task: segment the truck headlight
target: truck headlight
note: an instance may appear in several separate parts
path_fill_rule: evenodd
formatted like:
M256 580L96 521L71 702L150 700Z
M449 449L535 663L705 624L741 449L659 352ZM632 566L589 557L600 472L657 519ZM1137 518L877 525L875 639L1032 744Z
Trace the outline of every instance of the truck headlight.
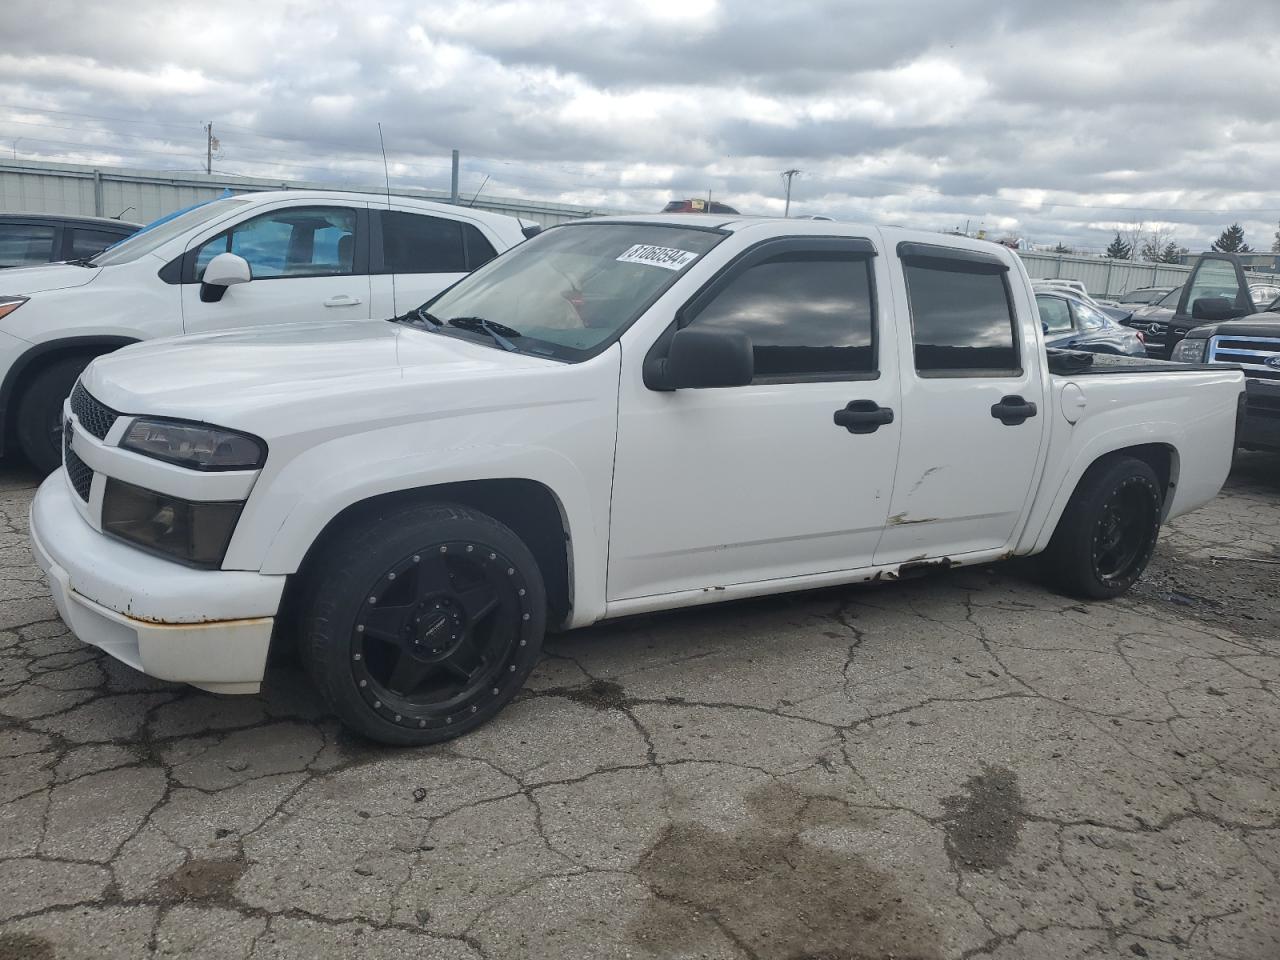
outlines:
M102 510L102 528L104 532L149 550L193 566L215 568L220 566L243 507L243 502L191 502L107 477Z
M1207 339L1200 338L1194 339L1187 338L1180 341L1174 348L1171 354L1171 360L1175 362L1192 363L1201 363L1205 361L1208 343Z
M120 443L120 447L160 460L201 471L222 471L257 469L265 462L266 446L263 441L250 435L198 423L161 419L138 418L130 425Z

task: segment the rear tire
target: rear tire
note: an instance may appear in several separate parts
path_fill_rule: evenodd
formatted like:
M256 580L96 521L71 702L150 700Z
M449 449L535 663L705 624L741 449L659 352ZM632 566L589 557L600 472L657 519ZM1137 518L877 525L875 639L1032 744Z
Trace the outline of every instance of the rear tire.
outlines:
M43 475L49 474L60 466L62 457L60 436L63 402L70 394L78 378L94 357L88 356L75 356L58 360L41 370L30 380L19 399L15 427L18 444L29 463Z
M321 555L302 614L301 652L311 676L329 705L346 725L375 741L395 745L424 745L451 739L478 727L497 714L519 690L539 658L545 626L546 602L542 577L532 553L510 529L489 516L456 504L423 504L397 508L362 522L349 524Z
M1156 545L1162 513L1163 495L1157 475L1149 464L1132 457L1119 456L1102 460L1089 468L1074 491L1043 557L1044 571L1058 588L1069 595L1091 599L1108 599L1124 594L1145 570Z

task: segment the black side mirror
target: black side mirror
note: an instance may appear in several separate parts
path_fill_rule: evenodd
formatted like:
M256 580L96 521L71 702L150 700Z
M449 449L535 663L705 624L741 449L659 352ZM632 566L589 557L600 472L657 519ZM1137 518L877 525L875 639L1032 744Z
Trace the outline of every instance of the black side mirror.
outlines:
M1047 335L1049 332L1049 325L1046 321L1042 321L1042 332Z
M679 330L672 336L666 357L656 358L644 365L644 382L649 389L660 390L743 386L750 383L755 375L751 338L737 331L695 326Z
M1240 314L1230 299L1219 297L1198 298L1194 303L1192 309L1192 319L1216 322L1232 319Z

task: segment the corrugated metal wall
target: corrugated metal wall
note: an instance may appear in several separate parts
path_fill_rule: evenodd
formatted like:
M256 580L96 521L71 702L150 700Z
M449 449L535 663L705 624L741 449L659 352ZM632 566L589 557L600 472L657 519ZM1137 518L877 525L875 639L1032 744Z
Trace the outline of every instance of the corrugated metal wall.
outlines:
M276 181L254 178L196 174L180 174L44 162L0 159L0 212L35 212L114 217L144 223L200 201L218 197L228 188L234 193L284 189L339 189L376 194L385 193L385 186L354 187L307 181ZM477 208L514 216L548 226L580 218L618 211L481 195L473 205ZM409 188L394 188L396 194L448 202L447 192Z
M1062 278L1082 281L1091 294L1098 296L1114 295L1141 287L1158 286L1182 286L1191 271L1191 266L1126 261L1103 258L1018 251L1032 279L1049 278ZM1253 270L1249 275L1256 278L1280 281L1280 276Z

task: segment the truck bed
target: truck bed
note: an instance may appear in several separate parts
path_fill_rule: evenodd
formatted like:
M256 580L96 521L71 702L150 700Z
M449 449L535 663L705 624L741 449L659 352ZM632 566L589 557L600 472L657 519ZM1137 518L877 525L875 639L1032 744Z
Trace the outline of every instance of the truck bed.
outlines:
M1177 363L1156 359L1133 356L1125 356L1078 351L1049 349L1048 354L1048 364L1050 372L1055 375L1086 376L1112 374L1161 373L1232 369L1232 365L1214 364Z

